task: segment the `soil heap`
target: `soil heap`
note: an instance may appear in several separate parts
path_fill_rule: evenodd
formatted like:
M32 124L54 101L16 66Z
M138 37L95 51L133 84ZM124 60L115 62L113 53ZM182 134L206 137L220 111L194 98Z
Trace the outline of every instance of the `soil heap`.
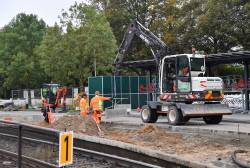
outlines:
M217 140L210 136L206 136L190 134L171 133L171 132L166 133L163 129L160 129L157 125L153 124L148 124L143 126L137 131L133 133L118 132L112 131L108 131L101 125L99 125L101 130L107 135L105 138L123 142L132 144L146 148L155 150L181 157L191 160L206 163L211 163L215 161L220 161L225 163L229 162L233 163L233 160L231 158L231 152L234 150L239 149L239 146L231 144L232 139L230 137L228 140L222 137ZM77 115L75 116L64 116L50 125L43 121L34 125L41 126L51 128L63 131L74 131L74 133L82 134L92 136L98 136L99 130L94 120L89 116L85 116ZM243 153L237 154L237 159L243 163L243 164L250 165L249 152L247 153ZM244 144L243 138L240 142L236 141L240 144ZM243 149L250 151L250 147ZM250 143L248 141L244 143Z
M97 124L92 118L92 117L85 115L76 115L72 116L67 115L63 116L54 122L50 125L44 121L41 122L34 125L56 129L62 131L72 131L75 133L87 135L92 136L98 136L99 130L97 126ZM105 133L105 135L108 135L108 131L102 126L99 124L98 124L101 130L101 131Z
M177 134L171 133L172 134L167 133L154 124L149 124L144 126L143 126L137 131L133 133L128 133L109 131L110 135L112 135L111 139L128 143L130 143L141 146L148 146L148 147L152 146L152 143L157 143L157 146L161 145L160 144L164 145L167 141L175 142L173 141L182 141L182 140Z
M149 125L142 126L139 131L132 133L127 133L110 131L109 133L114 137L110 137L110 139L132 144L150 149L151 149L178 156L185 158L189 160L197 161L205 163L209 163L212 161L233 162L231 158L231 151L238 149L237 147L229 146L218 143L212 141L208 138L204 137L204 138L198 135L191 135L193 134L183 136L179 134L175 133L167 133L154 124L147 124ZM240 154L237 154L237 158L244 164L249 165L249 153L244 153ZM247 151L250 151L248 147Z

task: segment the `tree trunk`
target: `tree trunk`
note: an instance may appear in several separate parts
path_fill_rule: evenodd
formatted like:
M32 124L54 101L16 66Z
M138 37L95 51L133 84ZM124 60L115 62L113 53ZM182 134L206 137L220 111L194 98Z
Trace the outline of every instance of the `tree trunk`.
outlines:
M29 88L28 93L28 107L31 107L32 106L31 97L31 90Z

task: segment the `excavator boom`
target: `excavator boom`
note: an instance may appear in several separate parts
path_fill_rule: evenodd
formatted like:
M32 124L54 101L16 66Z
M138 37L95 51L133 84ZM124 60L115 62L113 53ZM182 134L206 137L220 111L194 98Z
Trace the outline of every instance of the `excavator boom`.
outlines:
M124 35L124 37L119 47L117 55L117 57L120 53L120 57L118 61L116 56L116 58L113 64L115 71L114 75L120 75L122 63L124 62L125 58L126 55L128 51L135 36L139 37L142 40L149 46L151 50L155 60L156 64L159 65L159 60L161 60L163 56L170 55L172 50L170 46L167 45L156 36L148 29L143 26L137 20L133 20L128 27ZM157 51L156 54L154 53L152 49L156 50ZM144 31L142 30L143 28L144 30Z

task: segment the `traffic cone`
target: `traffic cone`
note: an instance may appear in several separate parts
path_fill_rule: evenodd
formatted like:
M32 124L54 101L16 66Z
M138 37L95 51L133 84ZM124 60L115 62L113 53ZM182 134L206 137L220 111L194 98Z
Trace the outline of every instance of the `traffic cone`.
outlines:
M140 112L141 111L139 106L137 109L137 112Z

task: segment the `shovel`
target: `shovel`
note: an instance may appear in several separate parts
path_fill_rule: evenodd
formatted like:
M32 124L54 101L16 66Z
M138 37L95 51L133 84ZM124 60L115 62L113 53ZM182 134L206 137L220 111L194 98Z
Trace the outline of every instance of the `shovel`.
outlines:
M99 131L98 134L100 136L105 136L105 133L102 131L101 130L97 122L96 123Z

